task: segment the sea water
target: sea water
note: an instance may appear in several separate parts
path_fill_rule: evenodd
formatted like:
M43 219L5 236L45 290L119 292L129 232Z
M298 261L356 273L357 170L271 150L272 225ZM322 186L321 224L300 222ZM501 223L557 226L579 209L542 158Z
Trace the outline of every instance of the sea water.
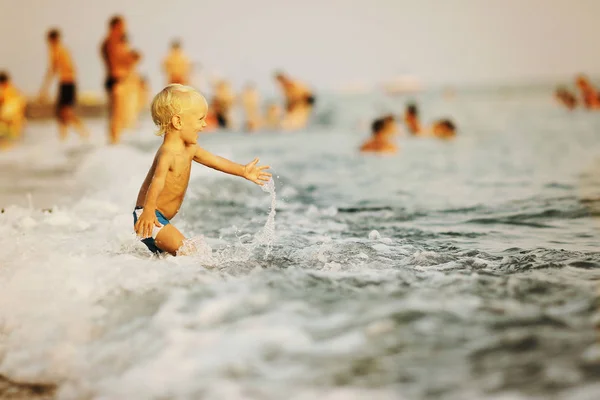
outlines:
M303 132L215 133L200 135L199 143L208 150L244 164L257 157L271 166L274 181L262 189L248 181L195 165L183 207L172 222L198 251L189 257L153 256L134 236L132 214L137 193L160 143L147 116L119 147L105 147L105 122L88 120L94 137L89 144L57 143L55 124L30 122L22 147L0 155L0 196L4 210L0 217L0 374L17 381L57 384L57 399L483 399L593 399L600 397L600 346L597 332L600 270L598 204L600 189L600 113L568 112L552 102L551 91L523 92L486 91L460 92L450 99L434 94L418 97L424 125L438 117L453 117L460 131L453 142L399 136L400 152L394 156L359 155L357 148L368 135L370 119L388 112L401 113L408 98L371 95L345 97L321 96L314 124Z

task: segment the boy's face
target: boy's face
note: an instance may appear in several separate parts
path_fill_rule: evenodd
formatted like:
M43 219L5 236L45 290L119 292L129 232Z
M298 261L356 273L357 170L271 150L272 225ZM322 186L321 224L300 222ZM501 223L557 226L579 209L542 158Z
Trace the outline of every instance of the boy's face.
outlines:
M180 115L181 119L181 128L180 133L182 138L186 144L197 144L197 134L203 130L207 126L206 121L208 107L205 99L203 98L200 100L196 100L192 106L192 107L185 111Z

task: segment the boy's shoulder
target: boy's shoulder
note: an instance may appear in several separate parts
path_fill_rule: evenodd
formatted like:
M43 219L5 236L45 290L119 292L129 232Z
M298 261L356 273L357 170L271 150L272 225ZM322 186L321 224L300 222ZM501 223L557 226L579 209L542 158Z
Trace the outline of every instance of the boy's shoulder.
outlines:
M197 144L193 146L186 147L182 153L181 147L167 143L163 142L157 150L157 156L173 156L182 155L183 153L196 154L197 149L201 147Z
M170 147L164 143L161 143L161 144L156 151L156 157L158 158L168 156L173 152L171 148L170 150Z

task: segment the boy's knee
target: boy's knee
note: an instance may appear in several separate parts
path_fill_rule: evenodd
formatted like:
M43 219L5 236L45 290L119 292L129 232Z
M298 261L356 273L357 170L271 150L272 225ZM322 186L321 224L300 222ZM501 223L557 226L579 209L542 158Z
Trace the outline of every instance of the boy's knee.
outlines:
M167 224L159 231L156 237L156 243L159 248L173 255L179 254L182 255L184 254L179 252L184 243L184 236L175 228L171 224Z

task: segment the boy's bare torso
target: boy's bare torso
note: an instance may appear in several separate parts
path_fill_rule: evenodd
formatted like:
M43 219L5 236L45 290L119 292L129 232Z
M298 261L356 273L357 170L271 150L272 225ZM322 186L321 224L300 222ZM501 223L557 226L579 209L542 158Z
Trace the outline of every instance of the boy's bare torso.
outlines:
M136 206L143 207L145 203L148 190L153 178L159 157L166 157L170 158L170 164L168 172L165 179L164 187L157 199L157 210L161 212L167 219L172 219L177 213L181 205L188 186L191 170L191 166L197 146L188 146L181 149L163 144L158 150L151 167L147 175L141 188L137 199Z

